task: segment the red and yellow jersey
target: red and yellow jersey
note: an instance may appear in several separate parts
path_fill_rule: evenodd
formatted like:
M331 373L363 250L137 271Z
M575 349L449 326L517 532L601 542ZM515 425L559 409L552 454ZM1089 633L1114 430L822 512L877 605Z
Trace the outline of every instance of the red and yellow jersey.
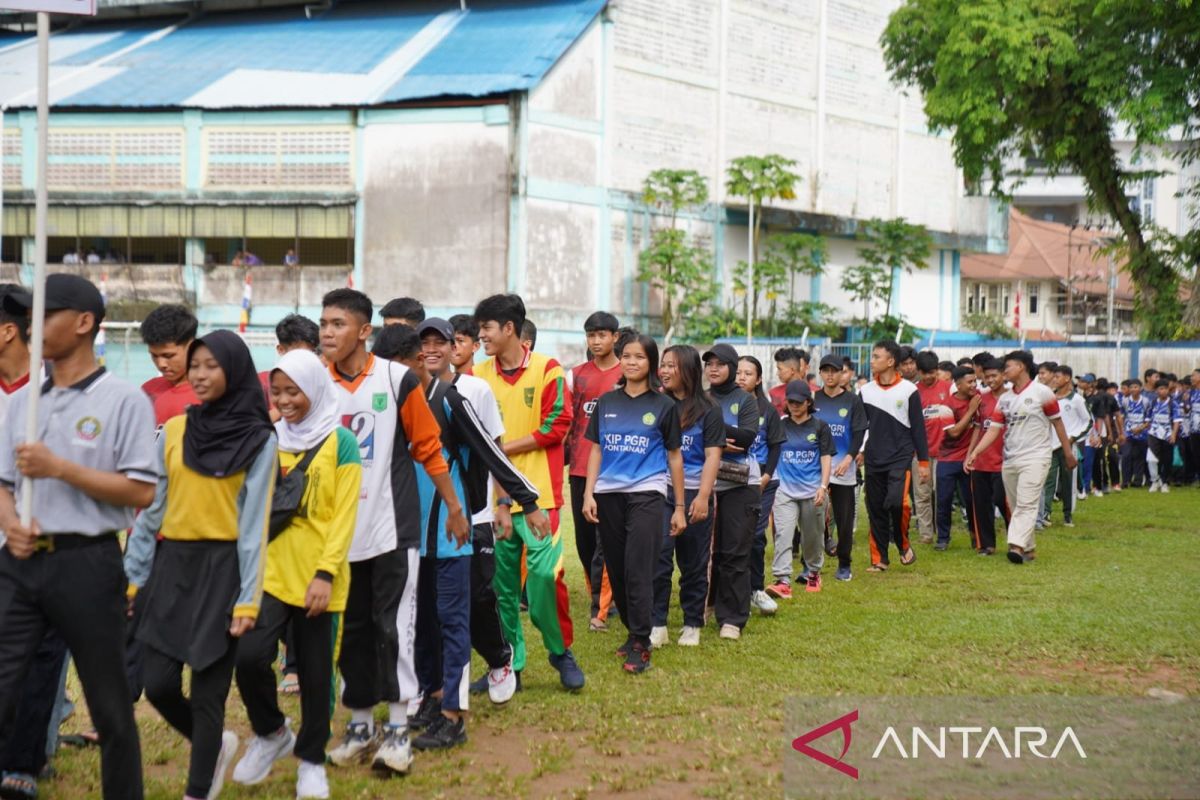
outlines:
M532 435L539 449L510 457L515 467L534 484L539 494L538 505L545 510L563 506L562 487L564 467L564 440L569 430L572 417L570 399L563 370L558 362L543 355L526 350L522 366L510 372L500 369L494 357L477 365L474 371L475 376L487 382L496 396L505 431L502 441L506 443ZM513 511L519 511L520 507L514 504Z

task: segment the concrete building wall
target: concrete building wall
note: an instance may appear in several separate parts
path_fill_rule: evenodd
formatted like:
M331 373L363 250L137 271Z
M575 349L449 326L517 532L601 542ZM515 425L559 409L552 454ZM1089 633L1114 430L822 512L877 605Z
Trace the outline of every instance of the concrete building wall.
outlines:
M389 120L376 112L363 132L363 223L362 268L365 278L363 288L378 304L401 294L421 298L427 306L465 308L485 294L504 291L506 282L508 199L508 130L504 124L488 125L481 121L427 123L401 113Z

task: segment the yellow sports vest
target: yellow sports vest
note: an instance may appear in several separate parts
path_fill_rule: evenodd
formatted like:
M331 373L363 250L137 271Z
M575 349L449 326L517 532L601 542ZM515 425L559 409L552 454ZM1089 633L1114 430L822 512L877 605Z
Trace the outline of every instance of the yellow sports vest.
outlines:
M237 541L239 534L237 499L246 479L246 471L222 478L209 477L194 471L183 462L183 437L187 420L182 414L167 421L163 429L165 466L168 479L168 495L161 531L163 538L179 541Z

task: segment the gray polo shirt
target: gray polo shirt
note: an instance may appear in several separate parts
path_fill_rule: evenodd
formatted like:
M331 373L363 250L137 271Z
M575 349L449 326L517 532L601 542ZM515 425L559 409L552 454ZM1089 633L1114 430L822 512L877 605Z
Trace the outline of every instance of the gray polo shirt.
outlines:
M134 480L156 483L158 478L155 445L155 419L149 399L138 389L101 369L71 387L54 387L49 379L42 385L38 413L39 439L56 455L99 471L120 473ZM33 482L34 499L33 514L43 533L68 533L94 535L131 527L134 520L134 509L101 502L58 479L38 479ZM30 387L13 398L4 424L0 426L0 484L14 492L19 506L22 480L15 464L15 447L25 440L25 418Z

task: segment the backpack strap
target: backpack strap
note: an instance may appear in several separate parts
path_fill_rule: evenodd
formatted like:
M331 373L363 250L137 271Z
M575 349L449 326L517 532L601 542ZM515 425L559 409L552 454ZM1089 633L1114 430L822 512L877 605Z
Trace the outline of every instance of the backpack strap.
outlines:
M336 429L317 445L306 451L302 458L289 472L289 474L297 472L303 474L313 461L320 450L329 439L330 436L336 436Z

